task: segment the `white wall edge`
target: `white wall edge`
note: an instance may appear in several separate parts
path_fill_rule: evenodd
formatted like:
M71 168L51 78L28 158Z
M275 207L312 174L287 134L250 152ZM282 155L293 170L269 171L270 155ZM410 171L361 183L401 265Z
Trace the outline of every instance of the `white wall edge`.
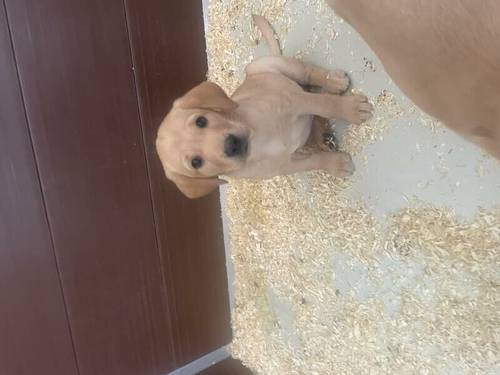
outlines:
M230 356L227 346L224 346L196 360L191 362L184 366L166 375L194 375L224 360Z

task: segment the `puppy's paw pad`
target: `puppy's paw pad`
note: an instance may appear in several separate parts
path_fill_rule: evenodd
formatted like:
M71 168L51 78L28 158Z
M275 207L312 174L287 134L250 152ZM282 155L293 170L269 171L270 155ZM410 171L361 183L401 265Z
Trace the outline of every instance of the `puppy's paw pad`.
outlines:
M338 70L332 70L328 72L326 77L325 88L328 92L335 94L340 94L346 92L350 86L350 79L346 71Z
M373 106L369 102L367 96L357 94L346 97L345 118L347 120L353 124L360 124L372 118L373 114Z

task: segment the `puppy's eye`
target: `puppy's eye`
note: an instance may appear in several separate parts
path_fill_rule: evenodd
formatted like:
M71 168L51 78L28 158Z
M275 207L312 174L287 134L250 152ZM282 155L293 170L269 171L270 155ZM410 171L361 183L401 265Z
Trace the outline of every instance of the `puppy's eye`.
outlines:
M207 126L208 122L207 118L203 116L201 116L196 119L196 126L200 128L205 128Z
M203 163L203 159L200 157L194 157L191 162L191 164L194 169L198 169L202 167Z

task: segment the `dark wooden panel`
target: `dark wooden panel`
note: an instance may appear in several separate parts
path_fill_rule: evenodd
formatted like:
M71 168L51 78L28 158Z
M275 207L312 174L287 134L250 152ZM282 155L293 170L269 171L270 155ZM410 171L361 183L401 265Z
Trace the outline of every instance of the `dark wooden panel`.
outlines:
M252 375L252 373L247 367L243 366L241 362L232 358L229 358L209 368L204 371L200 372L199 375Z
M155 237L151 203L124 9L122 0L6 0L35 153L39 163L40 177L69 315L77 358L81 375L156 375L169 371L174 365L168 309Z
M4 6L0 2L0 374L17 375L33 374L48 375L61 374L70 375L77 374L76 364L48 226L46 219L20 91Z
M175 302L175 331L176 351L180 365L216 349L230 341L231 337L223 238L218 194L199 200L187 200L164 176L154 148L154 141L159 124L170 108L173 100L203 80L207 69L201 0L125 0L129 24L143 126L144 130L158 234L165 272L168 276L169 290Z
M175 331L176 351L180 365L216 349L230 341L230 320L222 229L218 194L199 200L188 200L165 178L155 151L154 142L159 124L170 108L173 100L203 80L207 69L201 0L125 0L129 23L135 67L151 182L158 234L165 272L168 277L169 292L175 302Z

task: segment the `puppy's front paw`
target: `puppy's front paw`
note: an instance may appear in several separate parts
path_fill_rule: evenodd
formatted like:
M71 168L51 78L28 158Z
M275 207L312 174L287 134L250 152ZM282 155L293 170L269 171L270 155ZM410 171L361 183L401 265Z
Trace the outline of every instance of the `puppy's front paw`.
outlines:
M350 155L346 153L342 152L335 152L333 153L329 153L325 155L326 161L325 170L334 176L343 178L351 176L355 170L355 166Z
M341 94L347 91L350 85L350 79L348 75L345 71L339 70L332 70L328 72L325 81L325 85L324 89L329 92L333 94Z
M343 111L343 118L353 124L357 124L358 125L370 119L373 115L373 106L369 102L367 97L363 95L357 94L343 97L345 99Z

